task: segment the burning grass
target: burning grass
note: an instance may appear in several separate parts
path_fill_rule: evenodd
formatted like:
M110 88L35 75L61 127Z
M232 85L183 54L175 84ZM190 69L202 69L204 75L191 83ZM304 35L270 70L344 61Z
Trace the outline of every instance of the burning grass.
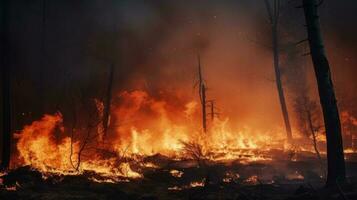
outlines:
M0 182L2 188L7 191L24 190L30 185L64 185L68 179L80 179L79 184L107 184L120 185L126 188L126 193L137 193L133 189L140 185L150 188L154 187L165 188L167 195L171 195L189 190L198 190L213 186L221 187L244 185L251 186L275 184L303 183L309 180L322 183L325 175L324 168L311 166L321 166L317 160L311 143L299 143L300 139L295 139L297 146L287 145L284 140L284 134L278 131L265 132L245 127L236 129L228 118L214 120L209 122L209 129L208 133L203 133L200 127L198 105L195 101L181 99L176 96L170 96L171 102L180 102L172 105L165 98L151 97L145 91L121 92L114 101L108 134L104 135L101 120L103 109L102 103L97 100L92 100L93 110L87 115L69 124L64 123L66 117L59 112L52 115L45 115L40 119L26 126L20 131L15 133L17 153L13 155L12 170L1 175ZM349 155L353 155L355 151L348 149ZM36 180L22 180L24 176ZM322 148L320 151L323 159L325 154ZM12 175L17 173L21 175Z
M190 160L194 161L193 165L204 168L211 163L218 162L227 163L238 162L246 165L257 162L267 163L272 162L276 159L283 159L297 161L299 152L305 152L314 156L312 144L299 144L295 146L290 146L285 143L283 133L276 131L264 132L245 127L238 129L231 128L234 123L227 118L210 120L208 133L203 133L200 127L199 110L197 102L170 94L163 94L158 97L151 97L145 91L138 91L122 92L117 95L113 102L108 134L104 136L101 119L103 115L103 104L97 99L92 100L87 104L93 106L84 117L78 113L73 118L64 116L59 112L52 115L45 115L40 119L26 126L20 131L15 133L17 153L13 155L12 167L29 166L45 174L49 173L70 175L81 174L86 171L92 171L108 180L115 182L123 180L143 178L143 170L150 167L154 169L160 168L161 163L144 162L146 158L155 155L163 155L171 160ZM64 123L64 119L73 119L78 119L71 123ZM322 149L320 154L325 155ZM98 177L92 180L98 181Z

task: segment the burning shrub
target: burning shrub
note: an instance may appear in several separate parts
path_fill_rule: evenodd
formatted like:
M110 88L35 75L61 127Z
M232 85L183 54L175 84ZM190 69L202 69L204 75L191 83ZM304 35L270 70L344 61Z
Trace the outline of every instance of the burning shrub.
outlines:
M204 161L207 157L206 158L206 153L203 147L204 146L200 144L195 142L183 142L182 140L183 148L183 155L188 157L189 158L193 159L197 162L198 166L202 166L205 164Z

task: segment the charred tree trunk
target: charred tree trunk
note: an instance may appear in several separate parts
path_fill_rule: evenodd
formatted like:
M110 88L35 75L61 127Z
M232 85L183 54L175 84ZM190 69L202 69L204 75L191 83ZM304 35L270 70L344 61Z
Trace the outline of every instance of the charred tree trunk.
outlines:
M3 122L2 133L2 154L1 169L5 170L9 168L11 152L11 111L10 76L10 69L8 59L9 48L8 39L8 14L7 12L9 4L9 0L3 0L0 5L1 5L1 45L1 50L0 54L1 58L2 88L2 118Z
M346 180L344 155L341 132L341 128L338 108L333 85L331 78L331 74L328 60L327 59L324 47L320 26L319 18L317 9L318 5L317 0L303 0L303 5L308 35L308 39L317 82L321 105L323 113L326 132L328 168L328 172L326 186L335 186L339 181L343 182Z
M290 122L287 107L282 84L281 78L281 74L279 64L279 56L278 43L278 39L277 24L273 25L273 41L274 61L274 66L276 82L282 112L288 141L292 141L292 134Z
M108 83L106 97L105 102L105 106L103 116L103 136L105 137L107 134L108 127L109 123L110 111L111 107L112 91L113 84L114 72L114 64L111 64L110 66L109 77L109 81Z
M274 0L274 7L272 8L268 0L265 0L266 6L268 11L269 17L271 23L272 31L272 47L273 53L274 67L276 83L277 88L282 112L288 141L290 142L292 139L292 133L291 126L288 113L284 92L281 79L281 73L279 63L279 48L278 29L279 13L280 5L279 0Z
M206 116L207 118L206 105L206 88L202 75L201 64L200 60L200 56L198 56L198 60L199 84L199 93L201 105L202 111L202 127L204 132L206 133L207 131L207 121Z
M207 118L206 105L206 88L204 84L201 86L202 96L201 94L202 99L201 101L202 107L202 116L203 130L206 134L207 130L207 120L206 116Z

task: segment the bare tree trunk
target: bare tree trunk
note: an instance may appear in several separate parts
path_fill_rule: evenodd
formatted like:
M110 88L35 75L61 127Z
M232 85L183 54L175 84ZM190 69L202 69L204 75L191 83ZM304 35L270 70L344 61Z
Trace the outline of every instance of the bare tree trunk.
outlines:
M201 103L202 113L202 127L204 132L206 133L207 131L207 123L206 116L207 118L206 105L206 88L202 75L201 64L200 60L200 56L198 56L198 63L199 81L199 94Z
M289 143L292 139L292 133L291 126L288 113L284 92L281 79L281 73L279 63L279 47L278 30L278 26L280 5L279 0L274 0L274 2L273 9L270 5L269 1L265 0L266 6L268 11L269 17L271 23L272 31L272 45L273 51L274 67L276 83L282 112L288 141Z
M273 40L274 60L274 66L276 82L282 112L288 141L292 141L292 135L291 126L288 113L283 87L282 88L281 74L279 64L279 59L278 40L278 35L277 24L273 25Z
M103 135L104 137L108 134L107 133L109 122L110 110L111 106L112 92L113 83L114 73L114 64L111 64L110 69L109 76L109 80L107 90L106 98L105 102L105 106L103 116L103 131L104 131Z
M207 131L207 121L206 116L207 118L206 105L206 88L204 84L203 84L201 88L202 94L202 103L201 101L202 105L202 116L203 130L206 134Z
M2 133L2 154L1 169L5 170L9 168L11 152L11 110L10 75L10 70L8 56L9 51L8 36L8 13L7 13L9 5L9 1L3 0L0 5L1 5L1 45L1 50L0 55L1 55L2 91L2 118L3 122Z
M307 28L309 44L316 77L317 81L320 100L324 117L326 133L327 147L328 171L326 186L335 186L338 181L344 182L346 180L344 155L341 132L341 128L338 108L333 86L329 64L325 52L320 26L319 18L317 10L318 4L317 0L303 0L303 4L305 17Z
M70 157L69 155L70 164L71 164L73 168L77 170L78 168L74 163L72 158L74 153L74 144L75 140L74 135L76 130L77 124L77 117L76 106L75 101L73 101L72 114L73 118L71 122L70 135L71 139L70 146Z

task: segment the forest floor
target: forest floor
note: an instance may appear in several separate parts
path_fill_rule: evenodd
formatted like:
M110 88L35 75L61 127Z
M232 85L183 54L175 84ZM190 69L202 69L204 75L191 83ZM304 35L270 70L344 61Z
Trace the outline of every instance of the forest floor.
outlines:
M331 199L357 199L357 161L346 161L349 180L348 185L332 190L323 189L324 181L320 176L321 170L321 163L312 158L301 161L280 160L268 161L259 161L242 164L239 160L227 162L208 162L202 167L198 167L195 160L171 160L164 156L156 155L146 158L145 162L155 163L158 167L148 167L142 170L143 178L137 179L124 179L118 182L101 182L104 178L92 172L87 171L79 175L63 175L55 174L45 175L27 166L15 169L1 177L0 199L13 200L87 200L136 199L145 200L178 199L205 200L216 199L249 200L275 200L284 199L288 200Z

